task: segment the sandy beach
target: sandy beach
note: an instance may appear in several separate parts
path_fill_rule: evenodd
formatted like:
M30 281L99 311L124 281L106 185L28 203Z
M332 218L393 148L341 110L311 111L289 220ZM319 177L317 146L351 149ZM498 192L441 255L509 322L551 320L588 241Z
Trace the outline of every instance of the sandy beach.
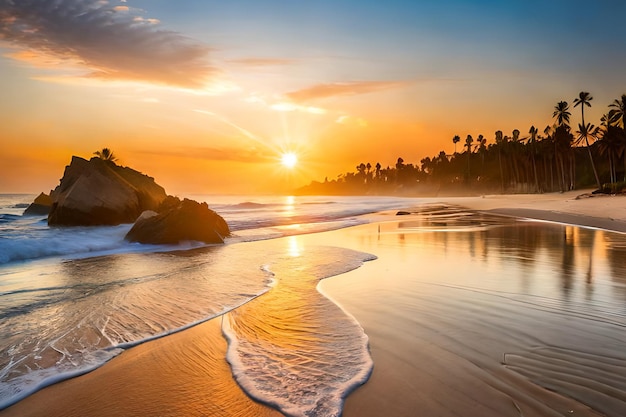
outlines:
M374 367L369 380L346 398L343 416L419 415L432 416L602 416L626 415L626 356L624 352L626 316L606 307L624 302L626 282L621 265L614 265L606 254L606 269L613 267L613 282L605 283L604 264L593 264L594 280L588 272L586 285L577 278L585 274L588 259L590 272L593 246L586 243L601 239L593 232L563 231L571 243L572 273L566 278L563 266L555 266L548 246L536 256L546 258L545 270L559 276L559 289L533 279L542 269L515 253L523 292L500 283L509 266L502 261L484 268L488 277L477 286L464 277L495 251L474 239L486 230L475 230L456 241L445 241L446 233L421 233L412 215L398 216L393 213L374 214L372 223L336 231L288 237L290 249L303 254L320 244L374 254L377 258L350 272L321 281L319 289L358 321L367 335ZM217 318L178 333L131 348L93 372L45 388L1 412L0 416L270 416L283 414L250 398L236 382L226 358L227 343L222 333L222 317ZM432 199L432 203L443 203L482 212L481 216L515 216L626 233L626 196L588 196L582 190L559 194L492 196ZM270 303L272 291L229 315L229 321L246 315L257 317L265 302ZM316 268L298 263L298 255L288 263L277 264L273 272L279 277ZM548 239L539 223L520 232L539 248ZM488 236L498 248L506 238L496 233ZM443 255L429 254L432 247L444 247ZM431 256L432 264L424 263Z

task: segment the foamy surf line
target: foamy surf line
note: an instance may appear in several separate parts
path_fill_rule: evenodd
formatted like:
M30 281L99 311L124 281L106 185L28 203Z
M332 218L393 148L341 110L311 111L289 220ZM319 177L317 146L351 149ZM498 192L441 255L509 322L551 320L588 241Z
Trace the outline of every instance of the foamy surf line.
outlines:
M341 416L344 401L348 394L367 381L373 368L373 362L369 353L367 336L357 320L320 292L316 285L323 279L358 268L363 262L375 259L372 255L339 248L317 247L306 249L306 255L282 258L274 265L278 270L274 287L263 296L225 315L222 321L222 331L228 342L227 358L237 383L253 398L292 417ZM313 256L322 262L308 262L308 256Z
M325 277L339 274L358 267L363 261L374 259L369 255L337 248L327 249L306 249L300 254L294 253L291 247L294 236L288 238L262 242L242 243L225 247L231 254L228 258L238 266L236 274L241 275L246 268L242 269L242 265L231 252L243 254L253 253L255 269L259 270L259 265L263 276L267 277L269 286L273 286L274 278L267 265L259 261L271 259L272 269L276 268L281 271L290 269L281 265L287 263L293 266L304 264L316 269L314 283ZM173 329L133 341L112 344L106 348L93 352L91 357L96 363L90 362L72 370L59 372L55 369L48 369L49 375L44 375L40 373L30 374L28 379L13 379L13 387L6 386L5 394L0 396L5 398L0 403L0 409L4 409L46 387L95 370L130 348L175 334L235 310L243 309L252 300L256 300L261 295L266 295L268 285L263 291L235 305ZM346 327L360 346L352 355L361 358L352 378L333 388L337 393L334 401L340 403L350 391L367 380L371 367L371 360L367 351L367 338L356 321L332 304L328 302L335 311L335 316L348 317ZM85 262L89 265L98 260L80 260L78 265ZM5 395L9 390L13 390L10 394ZM283 248L287 241L287 249ZM15 384L20 386L15 390ZM320 298L325 298L317 293Z
M229 312L242 306L267 292L267 290L238 305L230 307L217 314L200 319L175 329L141 339L112 346L91 353L92 357L97 360L97 363L89 364L70 371L56 373L50 376L37 379L35 375L27 375L26 381L11 381L18 384L19 388L15 389L16 393L5 400L0 400L0 411L3 410L48 386L62 382L88 373L103 366L112 359L129 349L146 343L179 333L183 331L221 316ZM0 389L0 393L3 393L4 389ZM5 376L1 372L0 377ZM6 387L10 390L12 386ZM54 372L54 369L48 371Z
M124 225L105 227L73 227L50 229L43 223L29 235L8 239L0 239L0 266L17 262L36 261L44 259L76 259L130 253L144 253L182 251L212 246L201 242L187 241L174 245L158 245L131 243L123 238L132 225ZM293 220L280 222L274 221L256 221L250 220L233 222L231 229L233 236L226 239L226 243L272 239L284 236L322 232L354 226L368 221L357 215L339 219L332 217L325 218L321 216L316 220L301 218L301 222ZM21 221L21 217L13 216L17 221Z
M0 363L0 410L5 408L41 389L54 383L88 372L101 366L126 349L179 332L207 321L242 305L267 291L272 280L271 273L261 267L263 263L262 254L239 249L243 244L209 248L187 253L124 254L113 257L92 258L46 264L4 276L5 282L17 281L25 274L31 278L23 290L4 291L2 297L4 308L0 315L0 333L4 335L1 341L3 354ZM43 281L66 284L40 287ZM70 284L79 278L80 284Z

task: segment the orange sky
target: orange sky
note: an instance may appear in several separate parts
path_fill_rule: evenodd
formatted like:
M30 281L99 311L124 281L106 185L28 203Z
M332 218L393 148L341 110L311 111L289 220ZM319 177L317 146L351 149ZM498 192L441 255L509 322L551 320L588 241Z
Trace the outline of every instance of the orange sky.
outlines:
M295 187L353 170L360 162L393 166L398 157L416 165L424 157L454 150L451 137L484 134L490 144L496 130L527 132L531 124L542 128L551 123L552 107L560 100L572 101L581 90L590 91L595 99L587 117L596 124L609 103L626 91L626 79L622 70L625 57L610 54L626 41L598 24L591 38L579 43L573 17L561 10L544 10L543 21L529 21L530 11L521 6L496 8L480 2L447 1L437 6L392 0L383 10L371 5L355 8L323 1L314 6L280 4L280 12L244 0L221 6L210 2L186 1L176 8L166 1L68 0L53 9L48 2L34 1L0 4L0 121L3 149L0 155L0 192L36 192L54 189L72 155L89 158L95 150L109 146L119 158L119 162L153 176L170 194L211 193L287 193ZM300 161L293 171L281 166L280 157L284 151L296 152ZM611 19L618 12L588 9L590 19ZM556 28L544 28L555 17L561 18ZM572 124L578 123L578 109L572 109ZM553 39L565 29L568 40ZM471 21L459 21L456 14L465 16ZM588 57L579 66L576 56Z

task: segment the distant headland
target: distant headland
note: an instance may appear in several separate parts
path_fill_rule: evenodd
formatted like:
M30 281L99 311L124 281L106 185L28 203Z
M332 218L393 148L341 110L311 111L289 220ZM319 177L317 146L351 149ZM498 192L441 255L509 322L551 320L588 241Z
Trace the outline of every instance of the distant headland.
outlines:
M357 164L355 172L348 172L322 182L316 181L298 189L295 193L306 195L412 195L417 196L498 194L560 192L595 187L597 192L614 194L623 193L626 188L626 93L609 105L607 113L603 115L598 126L585 122L584 108L591 106L592 96L587 92L582 92L573 101L574 107L581 108L581 120L576 131L570 126L570 108L568 102L561 101L556 104L552 116L555 123L540 131L532 125L524 137L517 128L508 136L499 130L495 132L494 141L487 145L488 139L481 134L475 140L471 135L467 135L463 144L464 152L457 152L456 147L462 137L456 134L452 139L455 149L453 155L442 151L437 156L422 158L419 164L408 163L400 156L392 167L377 162L373 165L369 162Z

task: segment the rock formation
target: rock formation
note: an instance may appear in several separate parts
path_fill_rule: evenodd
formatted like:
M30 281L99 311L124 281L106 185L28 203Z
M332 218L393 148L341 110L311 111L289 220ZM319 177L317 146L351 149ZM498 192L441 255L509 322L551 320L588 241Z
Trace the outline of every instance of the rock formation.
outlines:
M42 192L35 199L26 209L22 215L44 216L49 214L51 207L52 203L52 199L49 195Z
M224 243L224 238L230 235L229 227L222 217L209 208L207 204L187 199L181 201L174 197L168 196L168 200L164 202L163 207L159 208L159 213L148 211L142 213L124 239L134 242L157 244L174 244L184 241L198 241L208 243Z
M165 189L154 182L153 178L127 167L121 167L112 162L95 157L88 161L82 158L73 156L70 165L66 167L63 177L59 185L51 192L52 202L48 220L49 225L71 226L80 225L115 225L123 223L133 223L144 210L156 210L166 197Z

